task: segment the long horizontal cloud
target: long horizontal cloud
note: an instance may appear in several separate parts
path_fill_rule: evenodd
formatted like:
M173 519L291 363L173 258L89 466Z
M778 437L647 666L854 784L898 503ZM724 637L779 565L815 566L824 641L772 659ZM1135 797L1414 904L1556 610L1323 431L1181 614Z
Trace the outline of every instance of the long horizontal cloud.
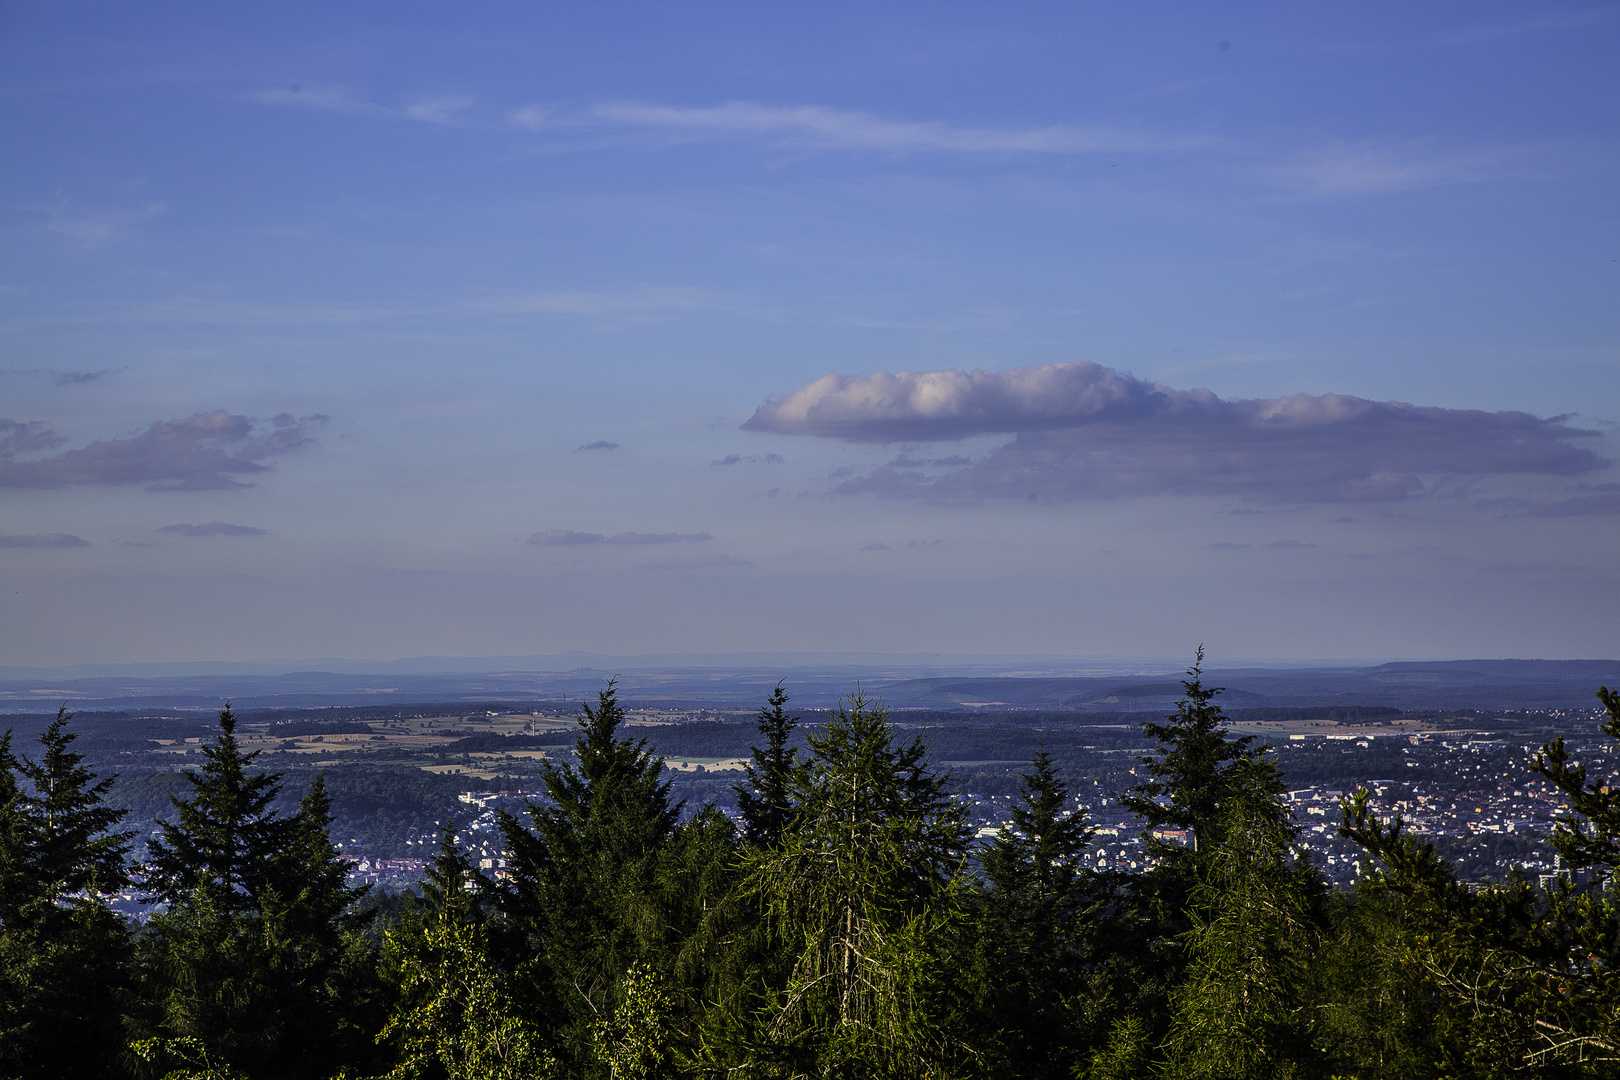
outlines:
M47 457L16 461L0 442L0 488L52 488L76 485L148 484L149 490L168 491L238 488L252 485L238 478L268 472L272 467L264 462L315 441L313 432L327 417L277 415L266 428L245 417L220 410L177 420L156 422L140 434L126 438L99 441ZM59 441L54 432L25 431L36 444L46 437ZM7 435L18 435L14 427Z
M1213 135L1158 132L1100 124L1040 124L968 125L937 120L915 120L811 104L776 104L739 100L691 107L642 101L608 101L582 107L535 104L492 112L467 96L428 96L392 104L371 101L342 86L269 89L253 96L257 101L389 121L413 121L453 127L518 128L559 139L557 146L585 150L630 146L655 147L699 141L734 140L804 150L919 154L1058 156L1156 154L1225 149L1253 157L1253 149ZM1260 180L1307 196L1328 197L1384 193L1493 179L1511 157L1524 157L1524 150L1436 146L1427 144L1339 143L1271 153L1272 163L1250 169Z
M713 540L712 535L705 532L693 533L652 533L624 532L610 535L555 528L537 532L528 539L530 544L556 546L602 544L635 545L647 545L686 542L699 542Z
M502 125L538 132L632 130L680 140L735 137L768 139L801 146L896 152L939 151L960 153L1105 154L1176 151L1208 145L1216 140L1200 135L1172 135L1100 125L1051 124L1047 125L969 126L938 121L898 119L817 105L779 105L741 100L696 107L618 100L575 109L536 104L505 110ZM465 95L424 96L393 104L372 101L343 86L293 87L267 89L252 96L258 102L389 121L413 121L453 127L487 126L493 118L475 113L476 99Z
M42 533L21 535L0 535L0 548L65 548L89 546L89 542L73 534L57 533Z
M1589 474L1611 463L1577 443L1598 433L1521 412L1485 412L1372 401L1345 395L1298 395L1276 399L1223 399L1204 389L1178 390L1091 363L1076 362L998 372L934 371L827 376L759 408L743 428L878 443L943 441L1001 432L1016 436L984 457L941 472L924 471L908 456L841 484L838 491L968 501L990 497L1099 498L1131 494L1233 494L1274 501L1354 501L1400 499L1423 489L1422 475L1540 474L1571 477Z
M162 527L157 531L195 537L216 536L239 536L262 535L267 533L266 529L228 523L217 520L199 524L180 523Z
M866 113L809 105L781 106L735 100L713 107L683 107L633 102L601 103L586 115L603 122L696 136L769 136L821 146L884 151L928 151L1059 154L1155 152L1186 149L1210 142L1204 137L1168 136L1096 126L1052 125L1036 127L969 127L929 121L894 120ZM521 126L540 128L560 119L546 110L519 110L510 119Z

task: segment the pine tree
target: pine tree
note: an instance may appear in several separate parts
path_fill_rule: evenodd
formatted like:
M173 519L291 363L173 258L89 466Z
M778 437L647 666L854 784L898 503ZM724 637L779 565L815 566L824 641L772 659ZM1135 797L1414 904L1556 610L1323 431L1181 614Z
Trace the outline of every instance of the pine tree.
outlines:
M1026 900L1055 915L1072 895L1081 872L1079 858L1094 833L1082 808L1064 812L1069 800L1068 786L1061 781L1049 754L1042 745L1032 761L1032 771L1020 777L1020 801L1011 808L1011 822L997 833L993 846L984 859L984 872L997 893Z
M1189 961L1183 981L1173 994L1173 1014L1166 1049L1171 1077L1216 1080L1237 1076L1262 1080L1322 1076L1326 1071L1317 1038L1319 1003L1313 969L1319 955L1324 921L1321 880L1303 853L1296 850L1296 830L1284 801L1282 777L1273 761L1244 756L1226 770L1226 793L1219 808L1219 845L1204 850L1190 904L1191 928L1185 936Z
M1143 733L1159 745L1140 761L1151 778L1129 791L1121 801L1145 822L1149 856L1163 861L1179 863L1184 849L1196 854L1218 845L1221 802L1231 788L1227 773L1232 763L1252 754L1252 737L1232 738L1225 729L1226 717L1215 699L1223 689L1202 685L1203 648L1201 644L1183 682L1184 694L1175 714L1164 721L1143 723ZM1188 830L1191 842L1188 849L1160 840L1153 832L1165 828Z
M97 779L93 771L83 764L84 756L70 748L77 736L65 731L71 716L63 708L39 738L45 752L38 763L23 758L21 772L37 793L26 801L34 823L30 858L39 899L53 905L72 898L82 903L93 902L93 897L114 892L128 882L126 861L132 832L110 832L128 812L105 805L105 798L117 776Z
M791 796L800 808L774 848L753 848L744 856L748 887L782 960L780 968L763 972L758 1029L747 1044L728 1051L758 1067L774 1061L784 1070L818 1075L921 1076L948 1066L960 1054L960 1040L941 1010L945 979L941 947L952 938L963 916L962 872L968 836L964 810L946 790L947 779L929 768L921 739L898 746L885 710L857 692L836 710L820 733L808 735L810 760L796 775Z
M541 768L547 801L529 804L530 829L505 812L498 819L510 853L508 881L495 894L519 941L507 948L532 957L521 967L531 985L525 997L531 1016L561 1013L561 1050L578 1066L592 1059L590 1022L613 1009L623 975L639 959L667 971L682 933L668 918L676 899L659 886L661 859L675 834L682 804L671 802L662 760L647 749L645 741L618 737L625 718L613 681L599 693L596 708L584 705L572 763L546 761Z
M104 1075L113 1066L129 939L124 921L107 907L107 895L127 882L125 859L131 834L111 831L125 814L103 804L114 778L98 779L71 745L77 737L66 730L71 716L63 708L39 738L44 751L38 762L13 755L10 731L0 741L0 1075L24 1077L90 1077Z
M1158 1044L1169 1028L1172 989L1181 981L1189 958L1184 945L1193 927L1192 895L1211 856L1223 841L1223 810L1241 766L1264 751L1249 737L1233 738L1226 730L1226 717L1216 700L1222 689L1203 685L1204 648L1200 645L1182 683L1184 693L1175 713L1161 722L1145 722L1142 731L1158 745L1138 759L1149 778L1124 794L1120 801L1143 821L1142 837L1148 865L1144 871L1119 880L1115 922L1132 930L1119 938L1111 960L1117 970L1112 983L1130 998L1130 1009L1142 1020L1151 1044ZM1176 829L1188 833L1185 845L1162 834Z
M1081 867L1080 858L1092 835L1084 809L1065 811L1070 795L1043 746L1020 781L1020 800L981 861L985 883L974 950L976 1010L987 1044L996 1044L1000 1072L1030 1077L1068 1077L1085 1034L1073 1004L1084 993L1098 926L1093 904L1095 885Z
M346 886L345 866L329 839L330 807L323 780L317 780L291 817L273 808L281 789L281 774L252 771L257 752L243 753L235 737L236 718L228 706L220 713L220 734L204 751L204 765L189 777L190 797L173 797L177 820L160 823L161 837L151 840L142 882L150 897L166 904L142 941L152 1015L146 1052L152 1061L204 1059L249 1077L302 1078L330 1075L335 1064L353 1064L369 1053L373 1020L368 1017L367 967L357 933L363 920L352 906L367 891Z
M539 1080L555 1072L555 1060L546 1049L544 1033L521 1015L512 994L510 973L501 969L492 954L485 912L473 892L480 877L457 842L452 818L442 825L439 849L423 880L422 893L401 925L387 933L383 959L398 993L378 1041L390 1044L398 1056L388 1080L426 1080L442 1076L450 1080Z
M228 703L219 715L220 732L213 743L203 747L204 763L186 776L191 790L190 798L171 797L177 820L159 823L161 836L148 841L148 856L142 879L148 901L180 906L201 895L223 912L254 910L269 884L278 858L291 847L293 824L272 808L281 788L281 774L249 771L260 752L243 753L235 737L236 718Z
M440 826L439 846L420 883L421 894L412 903L413 913L425 919L466 921L474 916L474 895L481 878L467 853L457 841L455 831L455 819L452 815Z
M273 856L267 880L275 898L274 903L265 905L284 912L292 931L328 952L339 949L341 934L355 924L346 916L370 890L369 886L352 887L347 884L348 866L330 839L331 806L324 775L317 775L289 822L281 848Z
M766 748L752 747L752 760L744 765L744 780L734 786L743 823L743 837L750 845L771 846L778 842L787 823L794 811L791 789L798 756L796 748L787 745L801 718L787 715L785 707L789 698L780 682L758 715L758 730L766 739Z

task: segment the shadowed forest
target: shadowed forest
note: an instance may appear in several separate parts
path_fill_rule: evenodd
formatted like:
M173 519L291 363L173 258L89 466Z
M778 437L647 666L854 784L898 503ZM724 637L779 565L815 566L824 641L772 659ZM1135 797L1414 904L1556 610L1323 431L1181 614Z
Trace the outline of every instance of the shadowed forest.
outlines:
M1555 737L1529 763L1569 804L1553 840L1572 874L1465 886L1449 862L1358 793L1345 799L1340 833L1361 848L1368 869L1353 890L1331 889L1301 849L1271 748L1228 730L1215 687L1204 686L1199 653L1174 714L1142 726L1151 743L1122 802L1145 823L1146 868L1130 873L1081 865L1093 828L1044 749L1024 772L1009 825L976 847L966 809L920 739L902 739L880 704L853 694L816 729L801 732L781 686L758 714L759 741L736 789L738 818L676 800L662 759L627 731L612 683L582 710L572 757L541 764L545 797L498 819L509 864L499 875L477 870L448 823L418 896L382 897L352 885L331 836L331 799L318 779L290 813L277 808L283 781L239 744L230 708L140 860L109 796L117 781L86 766L65 712L28 748L0 739L0 1077L455 1079L698 1077L965 1078L1605 1077L1620 1074L1620 916L1606 883L1620 860L1620 792L1591 777ZM107 897L133 885L156 907L139 922L112 911ZM1620 695L1600 688L1607 736L1620 741Z

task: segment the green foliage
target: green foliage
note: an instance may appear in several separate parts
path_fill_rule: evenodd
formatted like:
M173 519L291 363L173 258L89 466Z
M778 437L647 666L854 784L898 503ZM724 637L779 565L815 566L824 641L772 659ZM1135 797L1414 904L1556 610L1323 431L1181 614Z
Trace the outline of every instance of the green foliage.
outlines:
M168 1039L154 1038L136 1040L130 1047L133 1056L160 1076L161 1080L244 1080L243 1076L215 1057L204 1043L197 1039L187 1037Z
M399 927L387 933L383 958L398 997L377 1041L390 1044L399 1058L388 1074L389 1080L424 1080L441 1077L451 1080L512 1080L549 1077L556 1072L555 1060L546 1049L542 1031L518 1015L508 975L495 964L488 938L486 916L472 892L479 877L456 842L453 819L442 826L439 850L424 879L422 896Z
M1242 790L1246 770L1265 749L1252 747L1250 737L1233 738L1226 729L1227 719L1216 700L1222 689L1202 685L1204 649L1200 646L1182 684L1184 695L1166 721L1143 723L1143 730L1158 746L1138 759L1149 778L1123 795L1121 802L1143 821L1142 836L1148 865L1143 873L1117 881L1108 930L1113 934L1102 977L1117 1004L1105 1013L1112 1023L1123 1007L1142 1020L1155 1046L1168 1036L1174 992L1186 975L1196 914L1194 893L1208 884L1209 862L1224 840L1227 803ZM1162 834L1168 830L1186 830L1188 843L1182 844Z
M637 959L651 958L668 966L683 934L670 915L681 906L679 875L668 874L667 854L676 835L681 806L671 803L662 761L639 742L618 737L625 716L612 683L598 695L597 707L584 706L573 764L546 762L541 773L548 801L529 805L530 830L510 815L501 815L501 827L511 853L509 881L495 894L516 942L510 948L529 954L520 967L529 984L529 1005L536 1013L561 1012L561 1051L576 1064L592 1060L589 1024L612 1009L619 981Z
M1221 803L1231 788L1230 765L1254 752L1250 749L1251 737L1232 738L1225 730L1226 718L1215 699L1223 689L1202 686L1203 647L1199 645L1194 663L1182 683L1185 695L1177 707L1177 713L1163 723L1147 722L1142 731L1160 744L1157 749L1140 759L1150 778L1121 799L1126 806L1145 821L1149 855L1169 865L1183 864L1183 849L1153 837L1153 831L1162 828L1187 829L1191 835L1191 854L1215 847L1220 841Z
M1620 914L1611 890L1576 886L1566 877L1545 891L1516 876L1503 887L1465 888L1432 846L1405 834L1402 820L1380 821L1362 790L1346 801L1342 830L1378 860L1379 870L1368 887L1399 919L1382 944L1385 955L1393 954L1410 979L1430 989L1434 1003L1430 1025L1438 1075L1508 1076L1533 1071L1548 1075L1609 1075L1620 1060ZM1614 866L1614 803L1601 786L1587 784L1583 769L1570 765L1561 740L1553 740L1538 754L1533 766L1568 796L1574 816L1559 832L1560 847L1577 860L1607 869ZM1604 689L1598 694L1608 711L1605 732L1620 739L1620 698Z
M801 809L784 830L779 846L750 849L744 856L745 887L761 913L770 942L779 950L778 965L765 974L756 1026L745 1054L788 1070L816 1075L920 1076L941 1074L959 1055L959 1047L938 1006L946 971L939 944L950 939L965 915L965 885L961 876L968 832L962 807L947 793L945 778L929 769L921 740L898 746L885 710L857 692L835 711L822 731L809 737L810 760L795 775L791 796Z
M388 1074L391 1080L405 1080L442 1075L455 1080L473 1080L540 1077L554 1072L554 1061L544 1048L544 1038L531 1024L514 1015L515 1009L501 977L491 963L485 938L476 925L438 921L390 935L389 950L400 974L399 990L405 1003L388 1021L378 1038L395 1043L402 1059Z
M789 697L779 682L758 718L758 730L766 739L766 748L752 747L752 760L744 765L744 780L735 785L738 807L743 820L743 837L749 844L767 846L776 845L795 810L791 790L793 777L797 764L797 750L787 745L800 717L787 715L785 709Z
M1084 1071L1075 1070L1087 1080L1139 1080L1152 1074L1152 1039L1148 1027L1140 1016L1125 1016L1114 1022L1104 1045L1092 1053Z
M1323 1049L1342 1075L1375 1078L1393 1076L1420 1078L1446 1076L1442 1063L1455 1055L1459 1019L1413 957L1407 945L1420 933L1420 917L1409 896L1391 885L1383 875L1373 874L1360 880L1353 895L1330 898L1332 930L1324 939L1318 970L1323 991L1320 1037Z
M1092 828L1044 744L1019 784L1010 820L973 859L965 813L919 739L901 740L882 707L856 691L798 751L780 684L758 716L762 740L739 788L743 834L713 806L682 817L660 757L623 733L625 717L611 682L583 712L572 761L550 761L526 824L503 816L510 876L483 878L447 822L419 895L369 931L330 837L333 801L319 776L290 810L279 774L261 772L237 743L229 707L199 769L185 777L136 880L163 905L134 937L106 897L131 879L111 779L99 779L74 749L65 711L45 731L37 763L0 736L0 1079L132 1075L155 1080L313 1080L360 1075L391 1080L948 1077L1139 1078L1615 1077L1620 1070L1620 918L1611 876L1620 865L1620 799L1551 740L1532 765L1571 805L1554 841L1584 882L1467 887L1437 849L1375 813L1365 790L1346 801L1342 833L1365 849L1368 869L1353 894L1328 892L1299 849L1275 760L1227 731L1214 689L1203 686L1200 649L1175 715L1145 727L1158 744L1128 802L1146 821L1150 863L1141 874L1085 869ZM1608 736L1620 741L1620 696L1601 689ZM1188 845L1153 833L1186 828Z
M1090 1014L1082 1003L1095 988L1095 938L1101 916L1097 879L1080 868L1080 857L1093 835L1083 810L1065 811L1070 796L1043 747L1020 783L1020 800L981 861L986 885L966 954L973 956L974 1005L983 1050L991 1055L1000 1071L1029 1077L1070 1075L1072 1058L1089 1040Z
M75 736L66 730L70 715L62 709L40 737L43 752L38 762L13 755L9 731L0 740L0 1077L93 1077L109 1070L116 1047L119 1002L127 983L128 930L106 906L106 894L128 882L124 864L130 834L111 831L124 815L104 803L114 778L97 779L72 746Z
M1189 1078L1243 1077L1264 1080L1323 1075L1316 1037L1316 989L1313 972L1324 924L1321 881L1302 854L1294 850L1295 830L1282 798L1284 787L1274 762L1243 756L1228 769L1217 829L1220 845L1206 851L1190 901L1191 928L1186 935L1188 966L1183 980L1172 996L1173 1015L1165 1049L1171 1076Z
M395 1043L402 1059L388 1074L390 1080L414 1080L441 1075L453 1080L524 1080L552 1076L556 1067L539 1030L518 1016L503 979L491 962L485 937L478 926L451 920L434 920L412 929L389 933L388 950L399 971L399 991L405 1003L390 1017L378 1038Z
M167 903L166 910L152 918L141 941L148 1008L136 1024L161 1045L201 1046L208 1060L248 1076L302 1077L329 1074L332 1062L355 1061L369 1044L367 1009L374 980L351 908L366 890L347 887L345 867L329 840L330 809L323 782L317 780L292 816L281 815L272 808L280 789L279 776L250 770L256 754L243 754L234 737L235 719L228 706L220 715L220 736L204 750L205 764L190 779L191 797L173 799L178 820L162 824L162 837L152 842L143 881L150 895Z
M608 1065L611 1080L654 1080L668 1075L671 1002L655 972L645 965L637 962L626 974L621 987L622 1001L611 1017L592 1024L592 1039L598 1058Z
M142 881L149 899L175 905L190 903L199 894L205 894L209 903L228 911L253 909L265 892L274 886L271 878L278 856L290 838L288 821L272 808L280 789L280 774L250 771L259 751L243 754L234 735L236 719L229 705L219 715L219 734L212 744L203 747L204 764L187 775L191 797L171 796L177 820L160 822L161 837L151 839Z
M1044 746L1034 757L1031 771L1020 779L1020 802L1011 809L1011 823L1000 830L984 860L984 872L997 894L1036 907L1040 921L1036 928L1044 932L1070 899L1080 876L1079 857L1094 835L1083 810L1064 811L1069 801L1068 788L1060 779Z
M24 802L31 821L28 862L34 898L50 906L63 901L78 905L94 904L96 897L116 891L129 881L124 865L132 832L111 833L125 813L106 805L106 796L116 779L114 775L99 780L83 762L83 755L70 749L76 737L65 730L71 714L60 708L56 717L39 739L45 751L38 763L23 757L19 769L35 791Z

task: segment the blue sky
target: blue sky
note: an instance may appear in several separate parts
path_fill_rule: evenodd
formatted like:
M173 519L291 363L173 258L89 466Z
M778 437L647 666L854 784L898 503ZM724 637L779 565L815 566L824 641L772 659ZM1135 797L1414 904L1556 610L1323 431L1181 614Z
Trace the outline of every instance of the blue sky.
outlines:
M1179 656L1205 641L1215 659L1620 655L1620 295L1617 4L1071 5L0 4L0 597L0 663L784 650Z

